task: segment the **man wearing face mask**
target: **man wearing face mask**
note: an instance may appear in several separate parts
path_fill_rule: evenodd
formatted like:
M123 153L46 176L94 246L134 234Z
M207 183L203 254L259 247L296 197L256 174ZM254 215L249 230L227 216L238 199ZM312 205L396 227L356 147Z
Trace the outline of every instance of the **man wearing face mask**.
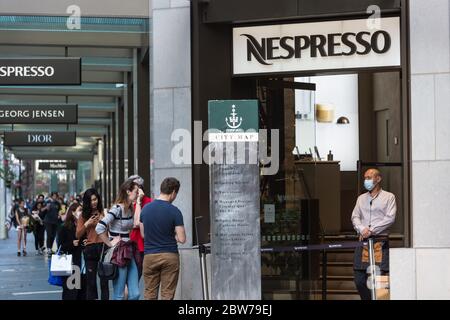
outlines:
M351 218L354 229L358 232L360 241L364 241L370 238L374 239L375 264L379 267L382 274L387 274L389 271L389 257L388 228L394 223L396 214L396 202L394 194L386 191L381 188L381 183L382 177L380 171L376 169L368 169L364 175L364 186L367 191L359 196L352 214ZM354 280L359 293L362 300L371 300L371 294L367 284L368 275L367 270L369 266L369 255L367 246L355 248L354 265Z

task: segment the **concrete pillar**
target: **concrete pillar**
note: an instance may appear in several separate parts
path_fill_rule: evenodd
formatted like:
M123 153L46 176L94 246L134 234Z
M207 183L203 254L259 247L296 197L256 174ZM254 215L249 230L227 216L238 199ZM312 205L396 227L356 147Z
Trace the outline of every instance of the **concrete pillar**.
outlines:
M139 104L139 79L138 75L139 71L139 64L138 49L134 48L133 51L133 74L132 72L133 90L132 92L133 96L133 138L134 136L133 143L133 147L134 153L133 151L134 172L137 173L138 171L138 138L140 133L138 125L139 109L138 102Z
M391 299L450 299L450 270L447 266L450 261L450 234L448 230L450 219L448 212L450 205L450 187L445 178L445 173L450 170L450 130L448 125L450 121L450 45L450 4L448 0L416 0L409 1L411 97L410 106L411 110L412 210L412 249L390 249Z
M79 193L83 191L83 167L81 163L82 162L78 162L77 164L76 179L76 192Z
M71 180L71 174L69 170L66 174L66 179L68 187L68 191L69 195L72 195L73 193L73 186Z
M114 112L111 117L111 156L112 166L111 170L112 174L112 195L116 194L118 189L117 186L118 171L117 170L117 137L117 112ZM117 107L116 105L116 109L117 111Z
M149 53L144 49L140 49L139 51L137 71L138 75L137 77L138 81L137 85L139 89L137 97L138 111L137 123L138 127L138 139L134 139L139 142L139 146L136 150L138 162L137 171L140 176L144 178L144 188L149 194L150 190L150 117L149 102L150 104L149 93Z
M109 198L108 199L107 186L107 163L106 138L107 140L106 135L103 136L102 149L102 161L103 165L102 176L102 192L101 194L103 198L103 206L106 206Z
M117 109L116 115L117 114L117 132L118 154L118 185L120 186L123 182L125 178L125 149L124 144L125 139L124 132L125 134L124 125L125 124L124 117L124 110L123 99L119 99Z
M0 179L0 239L6 239L6 228L4 227L6 220L7 209L6 204L7 203L6 198L6 191L5 184L3 179ZM4 145L0 144L0 164L3 168L3 146Z
M56 173L51 173L50 182L50 188L49 193L56 191L58 191L58 178Z
M127 172L127 176L133 175L135 172L134 141L135 137L134 132L134 118L135 112L134 114L133 97L133 93L131 85L132 83L132 77L130 73L126 73L126 78L125 76L126 84L126 88L127 92L125 97L126 101L126 107L127 129L127 138L126 142L127 148L127 160L128 158L127 164L128 168Z
M180 191L174 205L178 207L183 215L187 238L186 244L180 247L187 247L192 246L193 233L192 222L192 168L190 164L176 165L171 161L171 152L175 142L171 142L171 135L175 129L185 129L191 132L191 54L190 1L186 0L170 1L166 0L152 0L152 33L150 38L151 80L150 87L151 136L154 165L151 190L157 195L159 194L160 184L165 177L172 176L177 178L181 184ZM198 294L201 290L201 284L193 280L193 274L200 274L198 253L184 255L180 275L177 293L177 298L190 299L198 298Z

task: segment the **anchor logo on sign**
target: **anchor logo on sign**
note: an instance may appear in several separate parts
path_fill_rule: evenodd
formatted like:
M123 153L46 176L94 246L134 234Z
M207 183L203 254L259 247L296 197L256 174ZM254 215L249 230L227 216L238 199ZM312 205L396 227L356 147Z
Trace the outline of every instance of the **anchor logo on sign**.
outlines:
M226 117L225 120L228 127L232 129L236 129L240 127L242 123L242 117L237 117L237 114L235 110L235 105L232 105L232 112L229 114L231 115L230 117Z

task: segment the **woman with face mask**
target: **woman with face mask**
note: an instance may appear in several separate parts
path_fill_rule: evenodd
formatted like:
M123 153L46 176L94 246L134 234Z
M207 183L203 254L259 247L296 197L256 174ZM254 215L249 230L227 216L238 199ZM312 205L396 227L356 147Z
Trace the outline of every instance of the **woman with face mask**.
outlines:
M117 246L116 250L123 250L131 254L131 259L126 261L111 261L118 265L118 274L117 278L113 280L113 300L124 300L125 285L128 289L128 300L138 300L140 295L139 288L139 274L138 267L140 264L140 256L135 242L130 240L130 234L134 225L134 219L133 204L136 200L138 196L138 184L131 180L126 180L121 186L114 205L97 225L96 231L103 241L106 246L111 247ZM111 238L108 237L108 229L110 234ZM118 253L119 258L124 256Z

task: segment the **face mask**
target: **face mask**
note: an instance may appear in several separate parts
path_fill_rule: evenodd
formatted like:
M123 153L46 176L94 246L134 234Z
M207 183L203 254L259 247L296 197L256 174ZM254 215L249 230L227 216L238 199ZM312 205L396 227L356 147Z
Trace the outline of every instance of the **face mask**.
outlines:
M364 180L364 187L369 191L371 191L374 187L375 185L373 179L368 179Z

